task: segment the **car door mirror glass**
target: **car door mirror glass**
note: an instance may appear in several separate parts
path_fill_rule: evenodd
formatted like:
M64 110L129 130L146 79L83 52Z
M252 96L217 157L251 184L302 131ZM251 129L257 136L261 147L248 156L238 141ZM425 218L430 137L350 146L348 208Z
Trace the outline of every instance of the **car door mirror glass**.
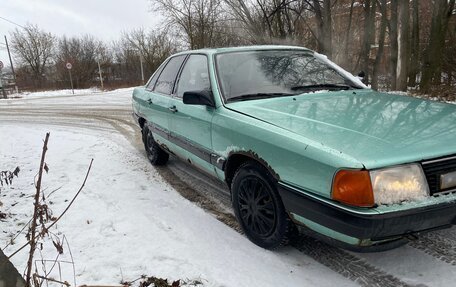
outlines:
M213 107L215 106L213 98L212 92L207 90L204 90L200 91L190 91L184 92L183 97L183 102L184 104L193 105L204 105L208 106Z

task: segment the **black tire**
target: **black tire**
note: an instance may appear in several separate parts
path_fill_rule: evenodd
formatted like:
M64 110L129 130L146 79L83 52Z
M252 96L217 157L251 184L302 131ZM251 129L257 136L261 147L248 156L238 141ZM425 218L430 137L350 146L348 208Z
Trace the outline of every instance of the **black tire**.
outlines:
M167 162L169 158L169 154L159 146L159 145L154 139L152 133L145 125L142 131L143 140L148 159L153 164L151 165L158 166L165 165Z
M252 242L261 247L268 249L273 249L287 244L294 226L287 214L277 191L275 180L267 170L261 165L253 161L248 161L239 167L234 176L231 187L233 200L233 206L236 217L246 235Z

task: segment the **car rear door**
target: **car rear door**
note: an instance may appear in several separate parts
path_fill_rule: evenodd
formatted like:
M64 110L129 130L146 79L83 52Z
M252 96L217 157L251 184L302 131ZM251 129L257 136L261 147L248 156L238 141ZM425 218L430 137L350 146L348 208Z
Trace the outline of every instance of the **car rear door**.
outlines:
M145 99L145 106L142 112L145 116L148 122L152 124L151 129L157 141L157 135L167 141L169 137L169 118L171 113L170 106L170 101L178 73L187 55L181 55L170 58L161 70L157 76L155 74L146 87L146 92L148 95L148 99Z
M183 94L187 91L194 91L211 90L208 67L208 63L207 56L202 54L191 54L186 61L179 76L174 96L170 101L171 108L173 109L173 114L170 118L170 127L171 133L170 135L179 147L179 155L183 158L210 174L215 175L215 171L214 167L211 163L212 145L211 134L211 123L214 112L214 108L201 105L188 105L183 103Z

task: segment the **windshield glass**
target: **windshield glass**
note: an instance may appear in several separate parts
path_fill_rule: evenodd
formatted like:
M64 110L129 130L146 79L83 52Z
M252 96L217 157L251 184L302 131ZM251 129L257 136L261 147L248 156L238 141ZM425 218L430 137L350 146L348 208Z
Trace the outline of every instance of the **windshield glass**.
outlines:
M223 96L226 101L240 100L272 97L292 95L319 90L337 90L356 89L363 88L342 75L333 68L323 61L315 57L313 52L297 50L267 50L263 51L255 51L224 53L216 55L216 66Z

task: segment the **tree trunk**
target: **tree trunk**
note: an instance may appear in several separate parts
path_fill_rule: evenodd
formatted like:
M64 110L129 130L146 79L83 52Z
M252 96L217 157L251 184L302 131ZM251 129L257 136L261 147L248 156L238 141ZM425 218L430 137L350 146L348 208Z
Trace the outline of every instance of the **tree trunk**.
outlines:
M398 34L397 28L398 18L398 1L391 1L391 15L389 28L390 50L390 68L391 86L391 90L396 90L396 82L398 55L398 40L397 42Z
M364 5L364 32L362 45L360 57L361 63L361 69L365 74L364 82L367 83L369 82L369 66L370 51L372 42L375 37L375 32L374 25L376 9L376 0L365 0Z
M429 93L432 83L436 84L440 84L441 80L441 70L443 58L443 53L445 42L445 38L448 27L448 22L455 4L455 0L435 0L434 2L432 14L431 31L429 43L424 53L423 60L423 72L420 84L420 91L423 93Z
M331 1L329 0L324 0L323 3L323 40L325 48L325 53L331 60L332 56L332 28L331 7Z
M317 48L318 52L322 53L326 55L330 58L332 57L332 43L331 45L332 37L332 32L331 9L331 5L330 0L323 0L323 8L321 5L319 0L313 0L313 4L317 26L316 24Z
M384 47L385 38L387 23L387 0L381 0L381 7L380 7L382 15L381 24L378 42L378 47L377 54L375 59L372 77L372 81L371 85L374 90L378 90L378 74L381 62L383 57Z
M350 9L349 15L347 28L344 41L344 48L343 57L344 55L343 62L345 63L344 66L347 67L351 61L348 55L348 50L350 39L350 32L352 23L353 15L353 9L355 1L356 0L351 0Z
M408 79L409 77L408 86L412 87L416 86L416 79L419 69L419 61L420 59L419 54L420 50L419 23L419 0L412 0L412 7L413 11L412 18L412 26L410 47L409 70L409 74Z
M398 10L398 36L397 40L398 44L398 59L396 69L397 76L396 86L396 90L407 91L407 83L408 67L407 67L409 56L409 0L405 1L399 1Z

